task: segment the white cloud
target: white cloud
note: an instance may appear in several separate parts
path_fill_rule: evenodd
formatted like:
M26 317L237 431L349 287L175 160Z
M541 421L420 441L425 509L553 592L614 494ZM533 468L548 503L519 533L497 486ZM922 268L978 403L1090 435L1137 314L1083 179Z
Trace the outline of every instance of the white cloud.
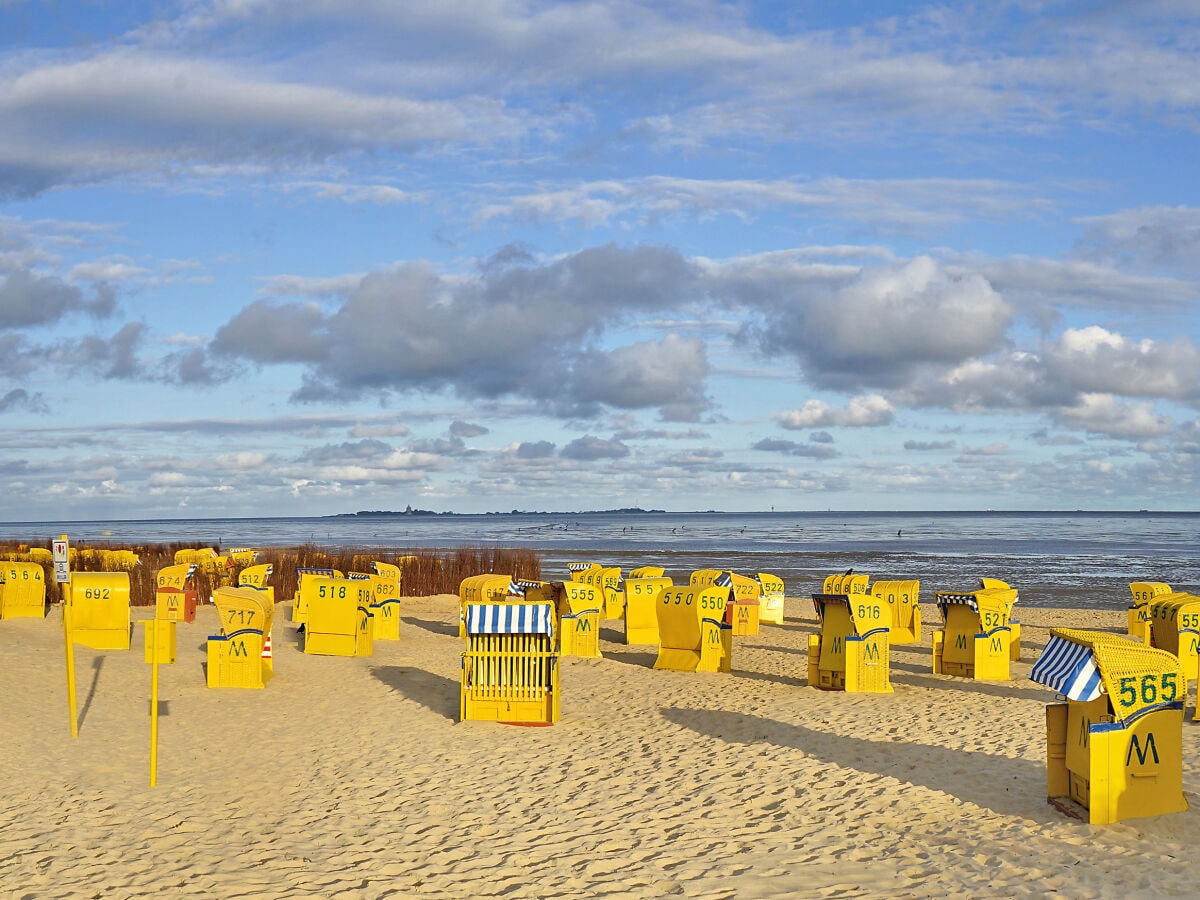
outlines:
M285 192L300 191L309 191L315 198L337 200L350 204L363 203L371 203L382 206L418 202L425 200L427 196L409 192L391 185L377 184L351 184L326 181L297 181L280 186Z
M1051 374L1081 391L1092 393L1107 393L1130 397L1183 398L1200 396L1200 352L1190 337L1180 336L1166 343L1145 339L1135 342L1098 326L1064 330L1056 345L1045 349L1046 364Z
M894 180L826 178L807 181L796 178L753 181L650 176L622 181L610 180L536 189L486 202L475 216L479 225L501 217L534 222L576 222L590 228L609 225L619 220L642 225L668 219L707 219L719 215L731 215L744 221L765 210L817 211L838 219L869 224L880 229L909 231L941 227L966 220L1012 218L1046 208L1047 202L1027 195L1028 189L1017 184L984 179L919 178Z
M832 292L796 298L783 294L764 303L766 323L758 339L765 351L796 356L810 381L817 385L851 390L856 386L895 386L904 383L923 363L949 367L1000 348L1013 315L1011 308L984 278L976 274L952 274L928 256L893 266L865 268L854 278Z
M1075 405L1056 409L1053 414L1061 424L1096 434L1125 440L1138 441L1164 436L1171 431L1171 420L1155 412L1153 404L1149 402L1122 402L1112 395L1089 393L1081 396Z
M869 427L889 424L894 419L894 409L886 399L878 395L869 395L851 399L846 407L838 409L820 400L807 400L801 409L782 412L777 417L780 424L788 429L831 427Z
M403 152L449 140L467 143L484 142L519 131L499 103L481 98L463 98L454 102L430 101L392 94L373 94L333 85L275 78L210 59L118 50L73 61L56 61L0 76L0 171L7 174L0 193L33 194L58 181L88 180L139 171L164 172L174 167L273 159L285 165L352 151L380 148Z

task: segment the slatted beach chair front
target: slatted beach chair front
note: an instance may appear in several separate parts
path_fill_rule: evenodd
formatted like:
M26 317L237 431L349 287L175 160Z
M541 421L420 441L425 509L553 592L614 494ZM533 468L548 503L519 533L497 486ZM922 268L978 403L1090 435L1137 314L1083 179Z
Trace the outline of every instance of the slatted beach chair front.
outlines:
M466 612L466 646L462 656L460 695L460 719L525 724L551 724L558 721L560 714L560 685L559 656L555 649L554 610L550 602L513 602L509 603L469 603Z

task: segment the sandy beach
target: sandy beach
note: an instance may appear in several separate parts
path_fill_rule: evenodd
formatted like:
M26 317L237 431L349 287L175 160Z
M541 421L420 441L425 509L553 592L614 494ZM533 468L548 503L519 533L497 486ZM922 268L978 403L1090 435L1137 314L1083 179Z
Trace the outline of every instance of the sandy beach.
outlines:
M893 695L849 695L806 686L807 639L817 628L810 600L788 598L787 624L735 639L732 675L652 671L654 647L624 645L619 620L601 627L603 659L565 659L562 668L562 721L541 729L458 721L457 597L443 596L404 600L401 642L376 642L372 659L303 655L284 603L276 608L274 680L263 690L209 690L203 680L204 638L217 630L215 609L203 606L195 623L178 626L178 664L162 668L158 787L148 787L150 667L143 662L139 624L131 652L77 649L79 738L69 737L61 616L0 621L0 804L0 897L704 897L1155 897L1194 894L1193 860L1200 849L1200 725L1184 724L1184 784L1191 811L1093 828L1046 804L1044 706L1054 695L1026 678L1052 626L1066 625L1124 631L1123 612L1018 608L1025 652L1008 683L980 683L930 674L930 632L940 615L923 603L924 641L892 649Z

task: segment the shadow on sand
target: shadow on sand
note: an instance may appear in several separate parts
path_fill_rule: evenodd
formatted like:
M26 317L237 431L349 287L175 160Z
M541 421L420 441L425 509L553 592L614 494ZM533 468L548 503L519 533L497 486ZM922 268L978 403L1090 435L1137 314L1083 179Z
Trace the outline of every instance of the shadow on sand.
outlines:
M418 619L411 617L402 617L402 622L408 623L421 628L435 634L446 636L459 637L459 628L457 624L441 622L439 621Z
M370 668L370 674L390 689L397 691L405 697L454 722L458 721L460 710L460 686L457 681L408 666L380 666Z
M941 792L1003 815L1034 819L1045 804L1045 766L1028 760L926 744L903 743L904 752L897 753L898 742L849 737L734 711L669 707L660 710L668 721L701 734L732 743L767 743L803 751L806 755L827 764L888 777ZM829 776L838 780L844 777L839 771Z

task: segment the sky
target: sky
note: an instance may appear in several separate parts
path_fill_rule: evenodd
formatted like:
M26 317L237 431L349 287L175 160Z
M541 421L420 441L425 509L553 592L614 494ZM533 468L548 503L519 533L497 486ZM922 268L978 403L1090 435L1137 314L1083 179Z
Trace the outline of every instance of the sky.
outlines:
M320 515L369 510L749 510L1200 509L1200 5L1188 0L969 3L457 0L242 0L110 3L0 0L0 521Z

